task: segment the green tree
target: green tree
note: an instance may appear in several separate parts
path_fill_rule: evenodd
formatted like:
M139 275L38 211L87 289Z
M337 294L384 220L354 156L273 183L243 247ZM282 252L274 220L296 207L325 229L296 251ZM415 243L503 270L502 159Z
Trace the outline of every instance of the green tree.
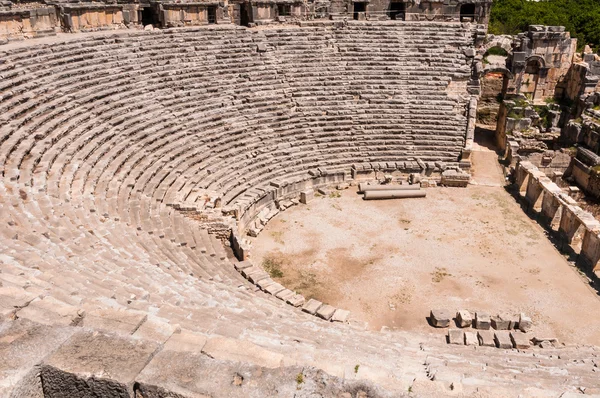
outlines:
M600 0L544 0L540 1L520 0L495 0L492 9L490 20L489 32L493 34L515 34L526 31L529 25L565 26L566 30L570 32L571 36L578 39L578 46L581 50L587 43L597 51L600 47Z

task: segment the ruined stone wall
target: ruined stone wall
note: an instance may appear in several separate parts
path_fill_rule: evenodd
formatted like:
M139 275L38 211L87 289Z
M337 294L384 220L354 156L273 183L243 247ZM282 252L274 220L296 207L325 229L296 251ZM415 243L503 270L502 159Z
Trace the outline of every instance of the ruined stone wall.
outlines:
M105 28L117 28L123 26L123 12L122 7L117 5L109 6L87 6L68 6L61 9L64 29L71 32L90 31Z
M48 34L54 33L59 26L57 15L55 8L43 6L30 9L19 9L4 11L0 11L0 39L24 38L39 37Z
M140 27L142 11L150 9L157 21L154 25L161 28L201 25L212 23L249 25L320 19L341 19L346 20L355 18L355 8L364 5L365 12L358 13L355 19L366 20L387 20L469 22L487 25L492 0L458 0L451 2L439 0L373 0L369 1L337 0L320 0L307 2L303 0L262 0L255 2L243 0L222 1L201 1L160 0L142 4L134 1L106 2L79 2L75 3L59 1L51 6L32 10L12 9L9 5L0 12L0 38L20 38L40 36L42 32L59 31L74 32L129 27ZM461 8L465 5L471 5L473 14L461 15ZM245 10L246 18L242 18L240 10ZM211 17L214 10L216 17Z
M565 31L565 27L555 26L540 26L536 25L530 27L528 32L519 34L515 41L515 49L509 60L512 70L513 77L509 82L507 89L507 94L522 94L536 103L544 103L545 99L562 98L565 89L564 80L572 64L574 55L576 50L577 40L570 37L570 33Z

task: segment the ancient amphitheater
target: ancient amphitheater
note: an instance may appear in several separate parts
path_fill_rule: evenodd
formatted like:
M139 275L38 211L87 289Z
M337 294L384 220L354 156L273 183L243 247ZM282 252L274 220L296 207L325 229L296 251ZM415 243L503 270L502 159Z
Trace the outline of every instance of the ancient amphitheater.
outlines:
M1 397L395 397L404 396L553 397L600 393L600 352L587 341L547 343L527 348L501 348L446 344L445 331L374 329L351 312L310 299L277 283L252 256L252 240L276 214L321 192L383 177L452 187L426 189L463 193L474 161L475 117L483 70L482 57L491 0L421 1L403 2L217 2L87 3L83 2L1 3L0 20L0 388ZM517 184L523 186L527 172L546 182L529 162L521 162ZM593 313L598 303L587 289L585 300ZM418 315L424 326L429 312ZM574 275L564 260L564 272Z

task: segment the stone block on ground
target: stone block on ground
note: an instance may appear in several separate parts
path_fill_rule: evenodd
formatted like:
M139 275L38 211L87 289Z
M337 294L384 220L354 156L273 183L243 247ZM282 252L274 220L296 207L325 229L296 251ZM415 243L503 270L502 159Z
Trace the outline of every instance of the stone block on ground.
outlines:
M348 320L350 313L348 310L338 309L337 309L331 319L332 322L345 322Z
M280 284L278 283L274 283L269 285L263 290L272 295L276 295L281 292L287 289Z
M464 333L465 337L465 341L464 344L468 346L475 346L479 345L478 337L476 332L472 331L465 331Z
M302 311L308 313L312 315L315 315L319 309L323 304L323 303L319 301L314 299L311 299L307 302L306 302L302 308Z
M479 344L480 346L495 347L496 345L495 346L494 332L491 330L479 330L477 333Z
M432 326L439 328L444 328L450 326L450 321L452 317L450 311L443 309L435 309L430 311L430 321Z
M456 316L456 320L459 327L463 328L472 326L473 319L472 316L469 311L465 310L461 310L457 312Z
M98 332L83 331L75 334L47 359L43 363L41 369L41 375L45 396L54 397L112 396L125 397L134 396L133 387L135 378L150 360L157 349L159 344L133 338L123 338L115 335Z
M500 315L496 315L496 316L491 317L491 326L496 330L509 330L511 325L511 321L508 317Z
M490 329L491 325L491 321L490 317L487 313L483 312L476 312L475 317L475 328L481 330L486 330Z
M321 318L325 320L330 320L334 313L336 309L336 308L330 305L324 304L317 311L316 315Z
M295 307L299 307L305 304L305 297L299 294L296 294L290 298L286 300L287 303Z
M311 202L314 198L314 192L311 188L310 190L306 190L301 192L300 195L300 202L304 204L307 204Z
M522 312L519 317L519 325L518 323L519 328L522 332L526 332L530 331L533 325L532 322L531 318L526 315Z
M465 340L464 331L460 329L451 329L449 330L448 331L448 343L450 344L463 345L465 344Z
M511 339L510 334L508 331L500 330L501 331L496 331L494 334L494 340L498 348L506 349L510 349L513 348L512 340Z
M280 299L284 301L288 301L287 300L292 298L295 294L294 292L288 289L284 289L276 294L275 296Z
M521 349L525 349L530 348L530 343L529 338L525 333L518 331L511 331L510 334L513 345L514 348Z
M558 345L558 339L556 338L547 337L543 336L542 337L538 336L536 336L531 339L534 345L537 345L543 348L550 348L555 346Z
M329 196L329 195L331 191L329 189L325 188L319 188L318 191L318 193L325 196Z

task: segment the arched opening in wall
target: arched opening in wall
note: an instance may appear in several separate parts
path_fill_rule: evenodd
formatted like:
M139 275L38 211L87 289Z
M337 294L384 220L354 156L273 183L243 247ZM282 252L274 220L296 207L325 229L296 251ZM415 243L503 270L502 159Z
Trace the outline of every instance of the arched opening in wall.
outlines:
M460 20L463 22L473 22L475 18L475 4L462 4L460 8Z
M521 79L520 89L519 92L524 95L529 99L535 101L535 97L537 89L541 67L541 63L536 57L527 61L526 65L525 70Z
M141 13L141 19L143 26L151 25L155 26L159 26L159 21L157 15L152 7L143 7Z
M405 3L401 2L391 2L389 12L388 12L390 19L395 20L404 20L405 18Z
M365 19L366 7L366 3L364 2L354 2L353 5L353 19L356 20L363 20Z

